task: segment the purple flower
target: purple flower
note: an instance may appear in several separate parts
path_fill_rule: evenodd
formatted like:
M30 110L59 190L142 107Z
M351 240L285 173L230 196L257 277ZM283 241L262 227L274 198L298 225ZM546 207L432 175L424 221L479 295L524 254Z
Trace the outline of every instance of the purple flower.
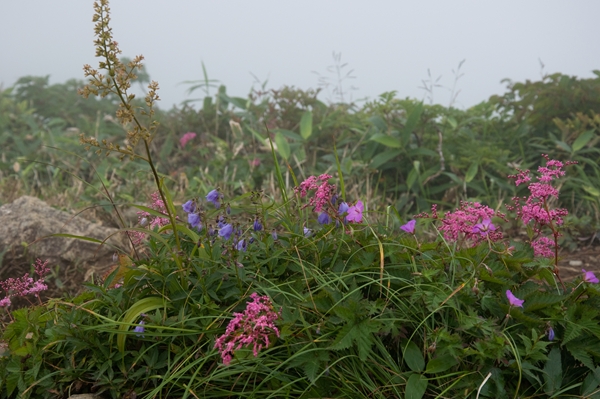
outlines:
M195 211L196 206L194 201L192 200L190 200L188 201L182 205L183 210L187 213L191 213Z
M228 224L224 224L219 230L218 234L226 240L228 240L233 232L233 227L231 224L227 223Z
M519 307L523 307L524 300L518 298L514 296L510 290L506 290L506 295L508 299L511 306Z
M482 220L482 222L475 225L472 230L472 233L478 233L482 235L482 236L486 236L488 233L488 231L495 231L496 229L495 225L491 223L491 219L487 218Z
M188 223L194 228L198 228L198 230L201 230L202 229L201 220L200 216L198 214L194 213L189 213L188 216Z
M8 296L0 300L0 307L7 307L11 305L11 300L9 296Z
M141 320L138 325L134 328L134 332L138 333L135 336L144 338L144 336L143 334L145 330L144 326L142 326L146 323L142 320Z
M254 231L260 231L264 228L257 217L254 222L253 227Z
M309 237L312 235L312 231L309 228L305 227L303 228L304 236L308 238Z
M408 233L413 234L415 233L416 220L412 220L407 223L401 226L400 225L400 229Z
M220 204L221 194L215 189L214 189L208 193L206 197L207 201L212 202L217 209L220 208Z
M278 239L278 235L276 231L274 229L271 234L274 241L277 241Z
M594 273L590 271L586 271L585 269L581 269L584 274L583 280L586 282L595 284L599 283L600 280L596 277Z
M338 210L339 215L342 215L348 211L349 207L349 205L345 202L341 202L343 203L340 203Z
M361 223L362 221L362 213L364 209L364 207L363 202L359 200L355 205L348 208L348 214L345 219L349 222Z
M244 239L241 239L236 245L236 249L239 251L243 251L245 252L247 248L247 245Z
M554 340L555 336L555 333L552 327L549 327L547 332L548 338L549 342L550 341Z
M323 212L319 214L318 219L318 223L320 223L322 225L328 224L331 222L331 218L330 217L326 212Z

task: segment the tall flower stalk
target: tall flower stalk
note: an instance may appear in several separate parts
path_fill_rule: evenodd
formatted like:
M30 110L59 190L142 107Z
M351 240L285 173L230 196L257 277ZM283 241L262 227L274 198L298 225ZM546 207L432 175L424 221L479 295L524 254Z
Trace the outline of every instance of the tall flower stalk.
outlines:
M80 90L80 94L86 98L90 95L105 97L110 94L114 94L119 98L120 102L116 115L120 123L127 128L127 138L124 146L104 140L100 142L95 137L85 137L82 133L80 140L88 150L92 147L98 148L96 154L106 153L106 155L115 152L120 154L120 158L141 159L149 165L161 199L165 206L166 216L172 226L177 252L181 251L179 236L175 224L175 213L167 201L162 183L153 161L150 149L150 144L156 132L159 123L154 119L154 103L160 99L157 93L159 86L157 82L153 81L148 85L148 92L145 97L146 108L137 112L132 102L136 96L128 92L132 81L137 78L134 72L142 67L143 56L139 55L126 65L122 63L118 56L121 52L117 42L113 40L110 24L110 9L107 0L101 0L94 3L95 40L96 56L102 59L99 63L99 69L107 71L108 77L89 65L84 65L84 75L88 80L88 84ZM141 140L144 149L141 154L136 151L135 147ZM141 116L149 118L147 127L139 121ZM180 261L178 256L174 257L179 266Z

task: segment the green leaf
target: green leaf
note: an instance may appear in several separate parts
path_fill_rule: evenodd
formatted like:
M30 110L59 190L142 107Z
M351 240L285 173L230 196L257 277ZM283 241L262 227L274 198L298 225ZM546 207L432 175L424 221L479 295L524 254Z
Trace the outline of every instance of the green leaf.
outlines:
M416 181L418 177L418 170L413 168L409 174L407 178L407 183L406 181L407 187L410 190Z
M458 362L455 357L448 354L435 358L429 361L426 368L425 373L432 374L439 373L447 370L458 364Z
M152 296L141 299L132 305L123 316L122 323L119 327L119 334L117 338L117 346L120 352L124 354L125 342L127 335L126 333L140 316L141 313L147 313L153 310L166 307L166 303L163 297Z
M465 182L467 183L471 182L476 175L478 171L478 168L479 166L477 162L473 162L470 166L465 176Z
M590 186L582 186L583 189L590 194L596 197L600 197L600 191L598 188Z
M409 378L406 387L405 399L421 399L426 391L428 384L428 380L423 375L419 374L412 374Z
M287 141L280 130L275 135L275 141L277 148L277 150L280 155L283 159L287 161L290 155L290 147Z
M593 372L588 374L588 375L584 380L580 391L582 396L587 397L591 395L597 388L600 384L600 367L596 367Z
M300 133L303 139L308 139L312 134L312 127L313 119L312 112L310 111L305 111L301 118L300 125Z
M423 371L425 364L424 358L422 353L414 342L410 341L405 347L404 352L404 357L403 355L404 360L408 366L412 371L419 372Z
M572 151L575 152L579 151L581 149L589 143L589 141L593 139L596 135L595 130L588 130L580 135L573 143L572 146Z
M381 133L377 133L372 136L371 136L370 140L373 141L377 142L391 148L398 148L402 147L400 142L397 138Z
M555 140L556 145L557 147L562 149L567 152L572 152L572 150L570 146L566 143L562 141L558 140Z
M370 167L374 169L377 169L381 166L402 153L402 150L398 149L390 149L378 154L374 157L373 158L371 162Z
M402 144L407 144L409 140L410 136L415 129L418 123L422 113L423 109L423 104L424 103L420 102L412 109L408 116L406 124L402 130L400 135L402 139Z
M561 386L562 382L562 374L561 355L559 347L554 346L548 355L548 359L544 367L544 377L545 383L544 388L544 392L549 395L559 390Z

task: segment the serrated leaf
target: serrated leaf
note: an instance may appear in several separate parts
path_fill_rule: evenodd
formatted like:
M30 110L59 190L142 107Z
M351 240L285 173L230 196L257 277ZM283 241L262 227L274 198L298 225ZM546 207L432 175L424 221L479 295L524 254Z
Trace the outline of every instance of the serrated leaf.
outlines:
M312 134L312 127L313 119L312 112L310 111L305 111L301 118L300 125L300 134L304 140L308 139Z
M597 389L600 384L600 367L596 367L593 372L588 374L588 375L584 380L580 391L582 396L587 397L591 394Z
M415 372L420 372L424 370L425 364L424 358L422 353L414 342L410 341L404 348L404 354L403 358L405 362L410 369Z
M560 348L555 346L552 349L548 355L548 359L544 367L544 377L545 383L544 388L544 392L549 395L559 390L561 386L562 382L562 369Z
M412 374L409 378L406 386L405 399L421 399L426 391L428 384L428 380L423 375L419 374Z
M353 342L356 343L360 360L366 361L370 353L370 349L374 342L371 334L379 329L379 323L377 323L371 319L365 319L356 324L346 324L338 333L331 347L331 349L337 350L349 348Z

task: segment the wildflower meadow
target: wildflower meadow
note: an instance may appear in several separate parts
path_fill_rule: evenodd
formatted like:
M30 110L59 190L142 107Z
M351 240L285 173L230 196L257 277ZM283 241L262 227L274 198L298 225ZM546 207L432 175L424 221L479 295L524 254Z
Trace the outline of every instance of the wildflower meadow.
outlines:
M354 188L343 152L333 148L327 172L295 174L287 141L265 123L261 131L235 122L228 125L234 131L243 131L264 145L265 158L252 158L246 168L258 168L271 161L274 177L270 189L229 190L230 181L209 181L197 170L198 183L183 195L175 190L177 174L164 174L165 163L156 152L158 83L150 81L142 103L130 91L144 57L139 56L125 64L111 32L108 0L99 0L93 5L98 67L84 66L87 84L81 91L82 97L118 97L116 119L123 131L105 139L81 132L81 148L141 168L152 183L152 193L131 198L137 221L118 230L129 240L130 248L115 248L115 265L106 275L86 283L82 294L42 300L40 295L47 287L51 265L42 258L34 262L31 274L1 281L3 322L0 340L0 398L65 398L78 393L93 393L102 398L494 398L600 398L600 293L597 270L582 270L574 279L561 277L558 254L565 237L569 210L561 205L563 186L585 166L574 160L535 153L536 165L529 170L516 165L505 181L493 180L497 186L526 190L504 202L466 198L449 207L441 199L413 209L408 197L382 205L366 192ZM413 193L436 175L414 163L412 182L403 186ZM198 133L181 131L173 147L183 155L202 137ZM390 160L401 148L380 136L371 143L388 143ZM17 309L10 303L17 296L30 304ZM312 117L301 117L306 138ZM472 178L484 168L477 163Z

